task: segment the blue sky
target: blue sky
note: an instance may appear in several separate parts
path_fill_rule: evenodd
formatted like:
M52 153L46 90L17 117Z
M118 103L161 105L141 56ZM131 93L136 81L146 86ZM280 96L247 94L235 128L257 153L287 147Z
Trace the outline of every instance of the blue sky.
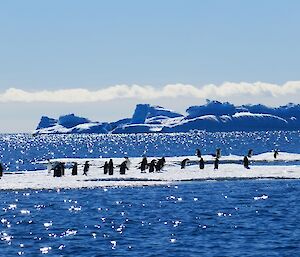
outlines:
M47 90L52 91L63 89L83 88L92 91L108 88L117 85L131 85L150 86L158 90L168 84L187 84L199 87L209 84L220 85L225 82L260 82L282 85L288 81L298 81L300 62L300 32L299 1L279 1L273 0L233 1L181 1L175 0L153 1L115 1L55 1L17 1L11 0L0 2L0 95L10 88L16 88L30 92ZM15 103L12 99L0 103L1 112L0 119L6 124L0 127L0 132L30 131L35 127L42 113L50 116L73 112L99 120L111 120L131 115L136 102L148 102L161 105L182 111L191 104L202 104L205 99L186 97L178 105L178 99L165 99L169 97L146 100L136 96L131 99L114 100L103 102L67 103L21 102ZM294 94L278 98L262 95L255 96L251 99L234 95L218 98L239 103L243 99L253 102L260 101L267 104L274 105L297 100ZM296 95L300 93L297 88Z

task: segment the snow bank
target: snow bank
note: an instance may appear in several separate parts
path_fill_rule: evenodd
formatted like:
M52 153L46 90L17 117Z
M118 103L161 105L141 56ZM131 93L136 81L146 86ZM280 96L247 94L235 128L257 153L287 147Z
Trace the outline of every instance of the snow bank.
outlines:
M68 158L51 160L54 161L61 161L66 163L70 163L75 161L79 164L78 171L79 176L71 176L71 169L66 169L65 176L60 178L54 177L45 170L41 171L32 171L17 173L5 173L0 182L0 190L40 189L79 188L85 188L127 186L145 186L162 185L186 181L203 180L253 179L300 179L300 164L288 163L292 161L296 163L300 162L300 154L280 153L275 161L272 153L265 153L251 157L250 169L245 169L241 163L243 156L232 155L221 157L221 162L218 170L214 170L212 162L214 157L207 155L203 156L206 163L204 170L200 170L198 164L198 158L194 156L167 157L165 166L161 172L147 173L141 173L138 168L141 158L131 158L132 165L125 175L120 175L118 168L115 168L113 176L104 175L102 166L107 159L80 159ZM90 161L90 169L87 176L82 175L83 165L86 160ZM185 169L180 169L180 163L184 158L189 158L190 160ZM124 161L122 158L113 158L115 166ZM286 163L283 165L275 165L282 161ZM148 157L149 162L156 157ZM264 165L254 165L259 163L264 163Z

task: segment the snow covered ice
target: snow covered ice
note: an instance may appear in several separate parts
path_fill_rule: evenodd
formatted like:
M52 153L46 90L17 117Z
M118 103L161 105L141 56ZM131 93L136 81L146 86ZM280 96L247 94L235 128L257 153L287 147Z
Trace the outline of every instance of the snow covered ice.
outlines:
M249 105L235 106L229 103L223 103L216 101L207 101L207 105L197 106L192 106L187 109L185 114L178 113L160 106L155 106L147 104L138 104L131 118L122 119L115 122L93 122L86 118L80 117L73 114L63 115L56 119L43 116L40 122L33 134L48 134L89 133L104 133L102 134L112 133L116 134L121 133L155 133L160 132L164 133L183 132L187 132L193 130L220 131L257 131L280 130L300 130L300 105L292 104L273 108L262 105Z
M138 167L142 158L130 158L131 162L131 166L125 175L120 175L118 166L114 170L114 175L111 176L103 174L103 168L99 168L109 159L96 158L94 159L72 158L54 159L50 161L59 161L67 163L78 162L78 176L71 176L71 169L66 169L65 176L57 178L48 173L45 162L45 170L37 171L30 171L5 174L0 181L0 190L41 189L78 188L113 187L124 186L148 186L178 183L182 181L205 180L249 179L300 179L300 166L296 163L300 161L300 154L294 154L281 152L274 161L273 152L269 152L253 156L251 159L250 169L245 169L242 164L242 160L243 156L232 155L220 157L221 162L218 170L214 170L212 162L214 157L210 155L204 155L203 158L207 163L204 170L200 170L198 164L198 158L194 156L167 157L165 166L161 172L148 173L141 173ZM87 176L83 175L83 165L86 160L89 160L91 165ZM180 162L185 158L191 159L185 169L180 169ZM114 166L120 164L125 158L114 158ZM148 162L154 157L148 157Z

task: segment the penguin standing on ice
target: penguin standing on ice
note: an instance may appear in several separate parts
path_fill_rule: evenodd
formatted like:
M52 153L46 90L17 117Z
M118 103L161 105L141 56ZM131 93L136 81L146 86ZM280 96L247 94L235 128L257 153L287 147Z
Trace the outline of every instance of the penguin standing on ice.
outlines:
M203 158L201 156L199 163L199 167L200 169L204 169L204 164L205 166Z
M160 171L163 167L165 163L165 158L163 157L157 161L156 166L156 171Z
M156 160L154 159L152 160L151 161L148 165L149 167L149 173L151 173L155 171L156 164Z
M190 159L186 158L181 162L181 169L184 169L186 165L189 160Z
M278 150L274 150L274 159L276 159L279 153L279 151Z
M214 170L218 169L219 165L219 160L216 156L214 163Z
M53 169L53 165L50 160L51 159L47 159L47 168L48 174L51 174L51 170Z
M65 174L65 163L61 162L63 163L60 163L61 175L64 176Z
M141 173L145 173L147 171L145 171L148 167L147 157L146 159L145 155L142 160L142 162L140 162L141 166L140 165Z
M247 156L244 156L243 163L243 164L246 169L250 169L249 166L249 160Z
M88 170L89 172L89 165L90 167L89 162L90 161L86 161L84 165L83 174L84 175L88 176L87 175Z
M74 162L72 168L72 174L71 172L72 176L76 176L78 173L78 166L77 162Z
M125 175L126 171L126 168L128 170L127 164L125 160L124 162L123 162L119 165L120 169L120 173L121 175Z
M196 154L198 158L201 158L202 154L201 156L201 152L200 149L196 149Z
M3 175L3 167L1 163L0 164L0 180Z
M113 161L114 160L110 159L108 165L108 167L109 175L113 175L114 168Z
M57 162L54 167L53 170L54 168L53 177L61 177L62 175L62 167L61 169L62 164L59 162Z
M108 172L109 166L107 161L106 160L104 164L101 168L105 169L104 170L104 174L107 174Z
M129 169L131 165L131 162L128 157L125 157L125 160L127 169Z

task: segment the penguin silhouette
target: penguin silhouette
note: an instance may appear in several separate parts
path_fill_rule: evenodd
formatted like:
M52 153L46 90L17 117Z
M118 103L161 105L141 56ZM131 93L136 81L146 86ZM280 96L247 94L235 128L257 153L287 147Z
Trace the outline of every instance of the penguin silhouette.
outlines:
M189 160L190 159L186 158L181 162L181 169L184 169L186 165Z
M0 164L0 180L3 175L3 167L1 163Z
M106 160L104 164L101 168L105 169L104 170L104 174L107 174L108 172L108 168L109 166L107 161Z
M197 157L201 158L201 153L200 149L196 149L196 153Z
M204 164L205 166L203 158L201 156L199 163L199 167L200 169L204 169Z
M65 163L62 162L60 166L61 170L61 175L64 176L65 174Z
M141 166L140 167L142 173L143 173L147 172L145 170L147 169L148 165L147 158L145 157L144 156L141 163L140 161Z
M276 159L279 153L279 151L278 150L274 150L274 159Z
M109 175L113 175L114 168L113 164L113 160L111 159L110 158L108 165L108 167Z
M128 170L127 164L125 160L124 162L123 162L119 165L120 169L120 174L123 175L126 173L126 168Z
M87 177L87 173L89 170L89 165L90 167L89 162L90 161L86 161L84 165L83 171L83 175L86 175Z
M244 167L247 169L249 169L249 160L247 156L244 156L243 163Z
M131 162L128 157L124 157L125 159L127 169L129 169L131 165Z
M156 164L156 160L154 159L152 160L151 161L148 165L149 165L149 173L151 173L155 171Z
M57 162L54 167L53 170L54 168L53 177L61 177L62 175L61 163L59 162Z
M156 166L156 171L160 171L163 167L165 163L165 158L163 157L157 161Z
M72 174L71 172L72 176L76 176L78 173L78 166L77 162L74 162L72 168Z
M215 158L214 164L214 168L215 170L218 169L219 165L219 159L217 158Z

